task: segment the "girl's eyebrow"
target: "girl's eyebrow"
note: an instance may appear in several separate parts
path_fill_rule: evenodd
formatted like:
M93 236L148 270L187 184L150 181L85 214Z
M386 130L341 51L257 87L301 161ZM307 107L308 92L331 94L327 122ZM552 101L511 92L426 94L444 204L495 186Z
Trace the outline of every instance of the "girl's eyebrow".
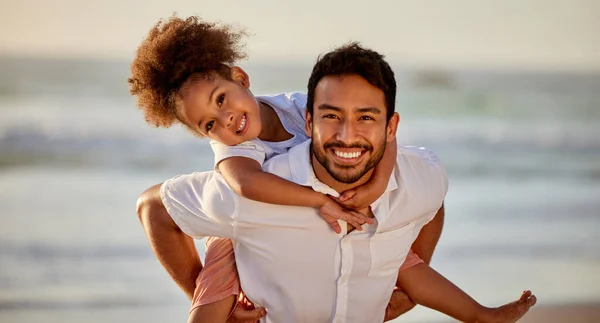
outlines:
M214 95L218 87L215 85L212 90L208 98L208 100L207 104L210 104L212 102L212 98Z
M211 105L210 104L212 101L212 99L218 88L219 87L215 85L211 91L208 97L207 105ZM201 127L204 120L201 118L198 123L198 127L202 128Z

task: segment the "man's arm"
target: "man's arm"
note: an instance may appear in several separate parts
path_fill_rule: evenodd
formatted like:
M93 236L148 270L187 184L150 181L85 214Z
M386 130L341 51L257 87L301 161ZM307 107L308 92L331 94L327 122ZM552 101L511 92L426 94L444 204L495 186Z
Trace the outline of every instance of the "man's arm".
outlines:
M137 214L146 233L151 246L159 261L167 271L172 278L191 300L193 297L196 286L196 280L202 268L201 262L193 240L191 237L182 232L167 211L160 197L160 184L147 189L137 200ZM266 314L265 308L246 308L238 306L230 318L230 322L245 322L258 320Z
M444 208L444 204L441 205L433 219L426 225L422 228L417 238L413 244L412 249L425 263L429 264L432 258L433 253L442 233L445 213Z
M159 261L171 277L186 294L192 300L195 288L195 281L202 268L200 259L192 238L181 231L168 213L161 200L160 195L160 184L152 187L147 190L138 198L137 205L137 213L153 250Z

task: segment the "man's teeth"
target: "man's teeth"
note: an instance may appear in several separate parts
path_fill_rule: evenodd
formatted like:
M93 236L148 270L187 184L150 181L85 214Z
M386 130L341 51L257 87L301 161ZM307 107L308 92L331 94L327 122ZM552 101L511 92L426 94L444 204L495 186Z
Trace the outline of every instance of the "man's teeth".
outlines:
M247 119L246 115L243 115L242 118L242 120L237 130L237 132L239 132L243 130L246 124L247 120Z
M350 159L352 158L356 158L360 156L361 154L361 152L352 152L352 153L336 151L334 149L334 152L338 157Z

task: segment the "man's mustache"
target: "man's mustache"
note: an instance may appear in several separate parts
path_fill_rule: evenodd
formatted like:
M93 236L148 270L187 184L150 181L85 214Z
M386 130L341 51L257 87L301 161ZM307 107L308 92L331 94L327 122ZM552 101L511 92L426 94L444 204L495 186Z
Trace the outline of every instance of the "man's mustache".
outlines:
M345 149L357 148L370 151L372 150L372 146L370 144L366 143L358 143L346 144L340 141L330 141L326 143L325 143L323 147L324 149L339 148L347 148Z

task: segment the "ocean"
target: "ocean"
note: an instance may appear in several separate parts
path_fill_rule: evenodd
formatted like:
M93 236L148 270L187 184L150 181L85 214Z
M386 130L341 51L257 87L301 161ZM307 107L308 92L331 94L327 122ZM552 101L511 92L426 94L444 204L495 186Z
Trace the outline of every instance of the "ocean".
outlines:
M189 303L154 257L135 213L136 197L146 188L178 174L211 169L213 157L209 145L178 126L161 130L147 125L127 90L128 62L0 57L0 322L186 322ZM542 305L600 302L600 99L600 74L585 75L512 71L418 70L392 64L397 74L399 88L396 109L402 115L397 139L401 144L425 146L437 152L447 168L450 186L446 201L446 225L431 265L487 307L515 300L525 288L533 290ZM254 94L304 91L310 70L310 65L279 65L248 61L241 65L249 72ZM436 322L446 319L443 315L418 307L394 322ZM203 254L203 244L200 240L197 247Z

